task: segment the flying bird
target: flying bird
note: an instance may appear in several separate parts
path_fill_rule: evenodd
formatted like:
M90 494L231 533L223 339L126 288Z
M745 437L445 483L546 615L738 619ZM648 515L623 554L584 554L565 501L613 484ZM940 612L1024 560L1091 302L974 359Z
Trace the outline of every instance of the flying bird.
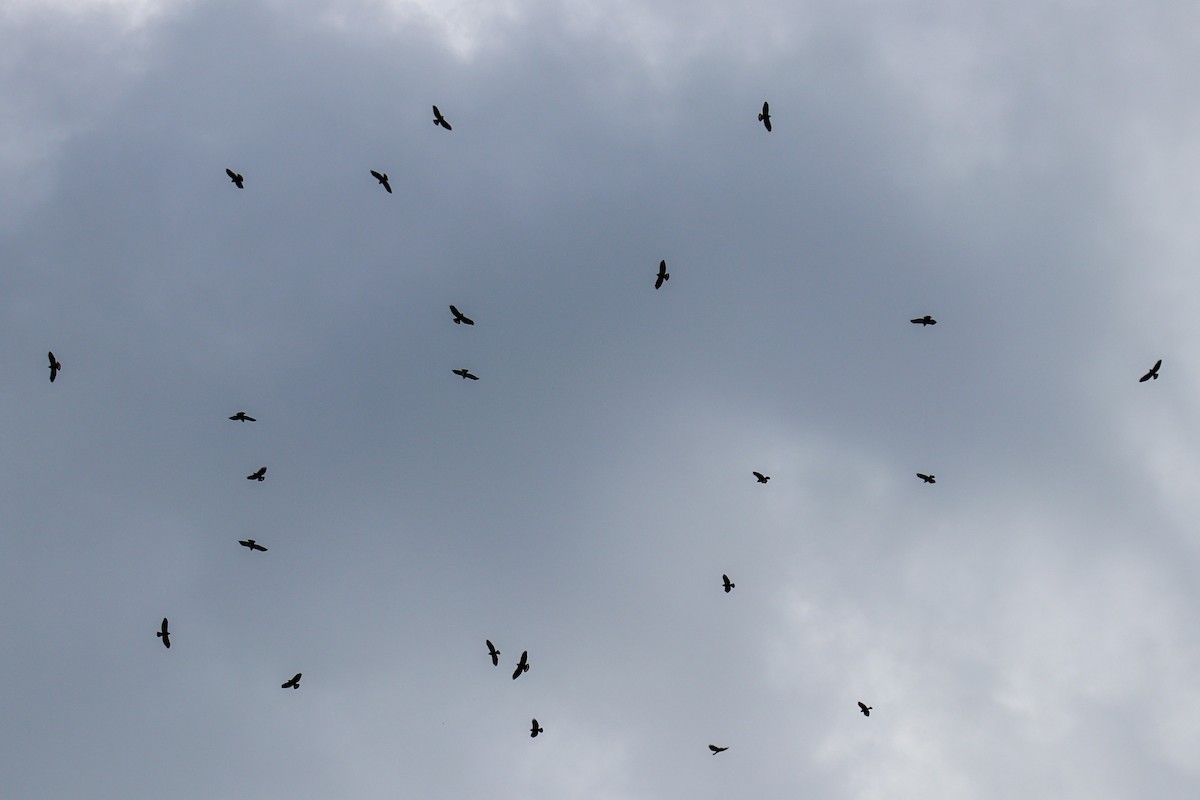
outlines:
M386 173L380 173L374 170L371 170L371 174L376 178L380 185L384 187L389 194L392 193L392 189L390 185L388 177Z
M929 475L920 473L916 473L917 477L921 478L924 482L928 484L932 484L936 483L935 475Z
M736 584L731 582L727 575L724 574L722 575L724 590L725 593L730 593L733 588L735 588Z
M251 474L247 476L247 480L256 480L260 482L265 481L265 473L267 469L265 466Z
M770 476L766 476L759 472L753 470L752 474L756 477L758 483L765 484L770 480Z
M728 747L719 747L715 745L711 744L708 747L713 755L723 752L729 749Z
M870 712L873 707L866 706L863 702L859 701L858 705L862 714L868 717L870 716Z
M478 376L474 375L468 369L462 368L464 369L456 369L452 370L453 373L460 376L464 379L479 380Z
M453 129L451 126L446 120L436 105L432 106L434 115L433 124L438 125L449 131Z
M498 658L500 654L500 650L496 649L490 640L486 640L486 642L493 665L498 667Z
M1139 379L1139 382L1145 382L1151 379L1157 380L1159 376L1159 370L1162 364L1162 359L1159 359L1149 371ZM53 381L53 366L51 380ZM53 362L53 356L51 353L51 359Z
M244 179L242 175L234 172L230 169L226 168L226 172L230 179L239 189L243 189L244 187L243 183Z
M48 354L49 359L50 379L49 377L50 382L54 382L58 372L62 367L61 363L56 358L51 350Z
M656 278L655 287L656 290L662 286L664 282L669 280L670 276L666 271L666 264L665 260L661 260Z
M231 420L238 421L243 421L256 422L255 418L247 416L244 411L239 411L234 415L228 418Z
M287 688L298 689L300 684L302 673L296 673L292 678L281 685L281 688Z
M910 319L911 324L918 324L923 326L936 325L938 322L929 315L924 315L926 316Z
M764 101L761 113L758 114L758 120L762 122L768 132L772 132L772 128L768 102Z
M253 539L249 539L247 540L239 540L239 544L253 551L265 552L269 549L259 544Z
M539 734L543 732L543 728L539 727L538 722L535 717L533 718L531 728L531 738L536 738Z
M156 633L156 637L161 638L163 643L166 648L170 649L170 633L168 629L168 619L164 617L161 624L161 630Z
M523 673L529 671L528 656L528 652L524 650L511 678L515 680Z
M453 322L457 324L475 325L474 321L461 313L454 305L450 305L449 307L453 315Z

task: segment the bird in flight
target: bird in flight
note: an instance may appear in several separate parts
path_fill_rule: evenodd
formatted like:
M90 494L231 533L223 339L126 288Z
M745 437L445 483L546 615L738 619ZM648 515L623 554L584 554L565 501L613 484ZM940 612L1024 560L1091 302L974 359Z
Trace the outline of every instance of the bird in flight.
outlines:
M655 287L656 290L662 286L664 282L669 280L670 276L666 271L666 264L665 260L661 260L656 278Z
M722 575L724 590L725 593L730 593L733 588L735 588L736 584L730 581L729 577L724 574Z
M765 484L770 480L770 477L756 471L751 472L756 478L758 483Z
M539 727L538 722L535 717L533 718L531 728L531 738L536 738L539 734L543 732L543 728Z
M530 666L528 663L528 651L523 651L523 652L511 678L515 680L523 673L529 671Z
M479 380L478 376L474 375L468 369L462 368L464 369L456 369L452 370L453 373L460 376L465 380L467 379L474 380Z
M873 707L866 706L863 702L859 701L858 705L862 714L868 717L870 716L870 712Z
M247 540L239 540L239 544L253 551L265 552L269 549L259 544L253 539L249 539Z
M50 382L54 382L58 372L62 367L61 363L56 358L51 350L48 354L49 359L50 379L49 377Z
M911 324L918 324L923 326L936 325L938 322L929 315L924 315L926 316L910 319Z
M226 168L226 172L230 179L239 189L243 189L244 187L243 183L244 179L242 175L234 172L230 169Z
M768 102L764 101L761 113L758 114L758 120L762 122L768 132L772 132L772 128Z
M461 313L454 305L450 305L449 307L453 315L453 322L457 324L475 325L474 321Z
M265 466L251 474L247 476L247 480L256 480L260 482L265 481L265 473L267 469Z
M715 745L711 744L708 747L713 755L723 752L729 749L728 747L719 747Z
M486 640L486 642L493 665L498 666L498 659L500 652L492 643L490 640Z
M164 617L162 621L160 631L156 633L156 637L161 638L163 643L166 648L170 649L170 633L168 629L168 619Z
M1145 382L1151 379L1157 380L1159 376L1159 370L1162 364L1162 359L1159 359L1149 371L1139 379L1139 382ZM53 381L53 370L52 372L51 380ZM53 362L53 357L51 353L51 359Z
M247 416L244 411L239 411L234 415L228 418L231 420L238 421L243 421L256 422L255 418Z
M298 689L300 684L302 673L296 673L292 678L281 685L281 688L287 688Z
M449 131L453 129L444 117L436 105L432 106L434 115L433 124L440 126Z
M386 173L380 173L374 170L371 170L371 174L376 178L380 185L384 187L389 194L393 192L389 182L388 177Z
M928 484L932 484L936 483L935 476L930 474L916 473L917 477L921 478L924 482Z

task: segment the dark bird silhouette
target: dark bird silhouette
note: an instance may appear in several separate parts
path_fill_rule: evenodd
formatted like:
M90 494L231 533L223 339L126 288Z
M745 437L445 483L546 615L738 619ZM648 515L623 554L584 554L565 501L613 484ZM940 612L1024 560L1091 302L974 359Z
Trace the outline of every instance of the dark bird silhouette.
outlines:
M432 106L434 115L433 124L440 126L449 131L453 129L444 117L436 105Z
M758 120L762 122L768 132L772 131L772 127L768 102L764 101L761 113L758 114Z
M910 319L911 324L919 324L923 326L936 325L938 322L929 315L924 315L926 316Z
M388 193L392 193L392 189L390 185L388 177L386 173L380 173L374 170L371 170L371 174L376 178L380 185L384 187Z
M239 411L234 415L228 418L231 420L238 421L243 421L256 422L255 418L247 416L244 411Z
M490 640L486 640L486 642L493 665L498 667L498 658L501 653L495 647Z
M531 728L531 738L536 738L539 734L543 732L543 728L539 727L538 722L535 717L533 718Z
M168 619L164 617L162 621L160 631L156 633L157 637L162 639L164 646L169 649L170 647L170 633L168 629Z
M873 707L866 706L863 702L859 701L858 705L862 714L868 717L870 716L870 712Z
M265 481L265 473L267 469L265 466L248 476L247 477L248 480L256 480L260 482Z
M281 688L287 688L298 689L300 684L302 673L296 673L292 678L281 685Z
M453 315L453 322L457 324L475 325L474 321L461 313L454 305L450 305L449 307Z
M723 752L729 749L728 747L719 747L715 745L711 744L708 747L713 755Z
M523 673L529 671L528 656L528 651L523 651L523 652L511 678L515 680Z
M242 175L234 172L230 169L226 168L226 172L230 179L239 189L243 189L244 187L243 183L244 179Z
M670 274L666 272L666 264L665 260L661 260L656 278L655 287L656 290L662 286L664 282L669 280Z
M460 376L464 379L479 380L478 376L474 375L468 369L462 368L464 369L456 369L452 370L453 373Z
M253 551L265 552L269 549L259 544L253 539L249 539L247 540L239 540L239 544Z
M929 475L920 473L916 473L917 477L921 478L924 482L928 484L932 484L936 483L935 475Z
M766 476L759 472L753 470L752 474L756 477L758 483L765 484L770 480L770 476Z
M58 372L62 367L61 363L57 361L52 351L48 353L49 358L50 382L54 382Z
M727 575L724 574L722 575L724 590L725 593L730 593L733 588L735 588L736 584L732 583Z
M1139 382L1145 382L1151 379L1157 380L1159 376L1159 370L1162 364L1162 360L1160 358L1149 371L1139 379ZM53 370L52 372L51 380L53 381ZM51 353L51 359L53 362L53 357Z

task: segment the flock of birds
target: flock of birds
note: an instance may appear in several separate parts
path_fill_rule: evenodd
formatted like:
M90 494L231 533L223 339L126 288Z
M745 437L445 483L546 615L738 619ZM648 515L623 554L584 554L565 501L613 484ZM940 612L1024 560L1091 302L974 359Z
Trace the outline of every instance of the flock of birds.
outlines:
M513 681L530 670L529 655L526 649L521 655L512 674ZM475 322L452 304L449 308L454 325L474 326ZM660 260L653 288L659 290L670 278L665 260ZM168 618L164 617L156 636L168 650L171 644ZM53 383L63 366L51 350L48 354L50 375L49 380ZM448 131L454 130L435 104L432 108L434 115L433 124ZM1163 360L1159 359L1138 381L1145 382L1158 379ZM769 103L764 102L758 118L768 132L772 131ZM370 170L370 173L389 194L393 192L387 173ZM268 552L267 548L252 538L237 543L253 552ZM281 684L281 689L299 689L302 673L298 672ZM227 167L226 174L238 189L244 189L244 176ZM485 641L493 666L498 666L501 653L489 639ZM938 324L930 314L910 319L912 324L924 327ZM464 380L478 381L479 377L465 367L450 370ZM256 418L249 416L243 411L237 411L228 420L243 422L257 422ZM245 477L249 480L263 482L268 468L264 466ZM534 717L531 722L530 737L535 738L545 731ZM729 594L736 586L725 573L721 575L724 593ZM935 475L917 472L916 476L927 484L936 484ZM767 484L771 477L757 471L751 471L758 484ZM858 710L868 718L873 708L858 700ZM708 748L713 755L726 751L729 747L709 744Z

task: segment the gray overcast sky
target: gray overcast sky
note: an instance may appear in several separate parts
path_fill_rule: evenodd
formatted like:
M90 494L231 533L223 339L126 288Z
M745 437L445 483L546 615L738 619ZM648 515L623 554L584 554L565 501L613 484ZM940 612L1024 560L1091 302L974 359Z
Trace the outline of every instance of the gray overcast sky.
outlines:
M1192 3L1037 3L1037 8L943 2L583 3L529 2L9 0L0 17L0 363L4 363L0 559L0 793L13 798L797 798L1188 798L1200 791L1200 670L1198 340L1198 7ZM525 648L533 668L517 682L509 674ZM171 619L171 650L153 636L163 615ZM370 169L389 173L394 195L374 183ZM271 549L253 554L236 543L251 536ZM1161 357L1162 380L1136 382ZM478 324L452 325L451 302ZM769 99L774 132L754 119ZM455 130L430 124L436 102ZM45 351L64 364L51 385ZM653 290L660 258L672 280ZM278 687L300 670L299 691Z

